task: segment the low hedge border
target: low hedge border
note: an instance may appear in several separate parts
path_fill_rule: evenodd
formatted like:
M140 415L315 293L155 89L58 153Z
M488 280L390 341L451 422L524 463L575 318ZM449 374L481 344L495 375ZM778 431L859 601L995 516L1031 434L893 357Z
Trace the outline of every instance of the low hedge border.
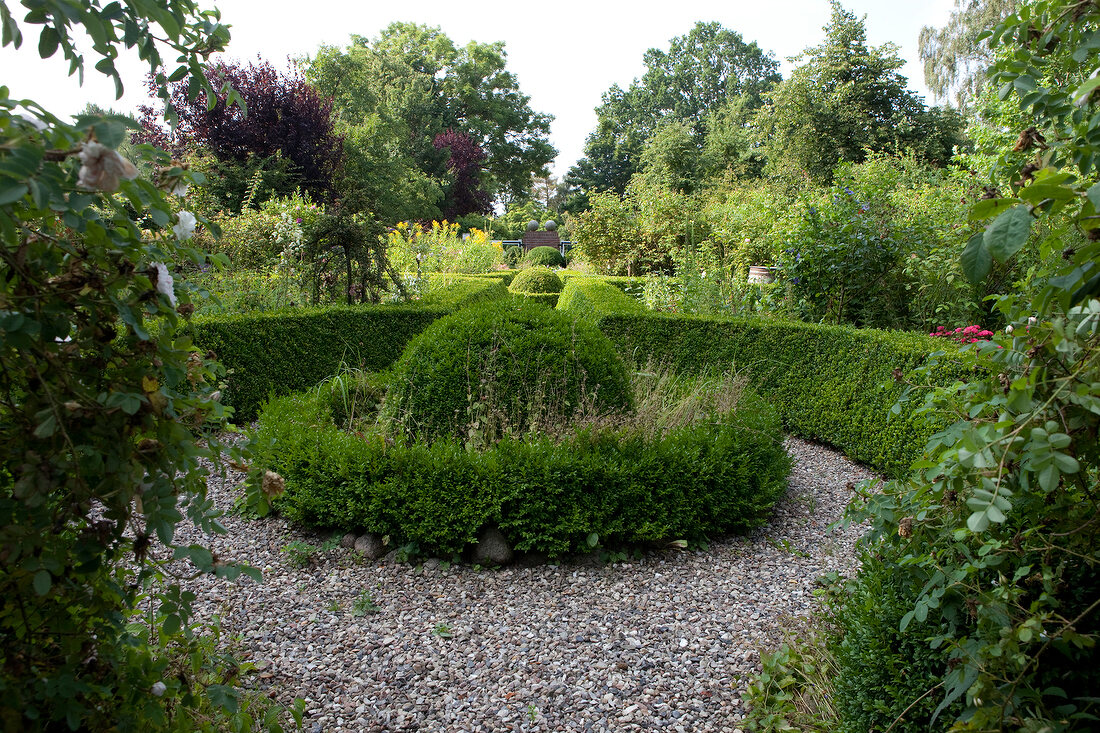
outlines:
M463 551L485 526L497 526L516 550L542 552L552 557L591 549L593 534L610 547L674 539L693 539L746 530L763 523L785 488L790 464L782 444L781 426L775 411L748 391L739 410L725 419L704 421L656 440L609 431L584 431L560 444L544 439L503 441L490 451L472 451L451 440L397 446L378 437L364 439L335 428L325 398L316 391L271 400L262 413L257 434L257 463L284 476L287 491L276 505L287 517L316 526L351 531L369 531L416 544L421 551L444 557Z
M549 308L554 309L559 301L560 293L524 293L518 292L510 294L514 298L521 298L528 302L533 302L545 305Z
M627 295L621 290L600 278L588 277L572 277L566 280L564 288L557 302L558 309L566 311L585 321L597 322L605 316L613 313L620 314L643 314L647 312L643 304Z
M336 306L298 309L250 314L195 318L190 325L191 340L201 349L213 351L229 371L222 402L235 408L235 419L239 422L253 420L261 403L273 394L283 395L311 388L340 369L341 363L375 372L390 366L399 357L410 340L440 317L473 303L509 295L504 285L500 280L477 280L464 277L412 304L371 306Z
M904 389L902 380L918 367L929 365L933 352L955 351L952 344L918 335L764 319L710 318L650 313L609 284L594 279L589 281L569 280L558 307L595 322L625 356L640 364L652 359L677 371L696 372L704 368L731 367L746 375L755 389L775 406L789 432L835 446L850 457L896 477L907 475L912 462L921 457L927 439L944 425L915 415L911 406L894 415L890 411ZM930 376L934 384L946 385L970 380L980 370L973 355L959 351L957 359L939 359Z

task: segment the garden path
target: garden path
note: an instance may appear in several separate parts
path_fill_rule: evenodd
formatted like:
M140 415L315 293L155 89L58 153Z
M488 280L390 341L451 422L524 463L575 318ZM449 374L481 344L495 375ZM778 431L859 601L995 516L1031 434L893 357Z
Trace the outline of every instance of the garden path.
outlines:
M193 528L181 526L179 540L205 542L223 556L245 561L264 569L263 585L245 578L234 584L203 578L194 581L199 618L216 613L238 652L260 667L248 678L287 705L300 696L307 702L306 731L735 731L744 716L741 698L747 676L759 667L758 649L776 647L791 617L806 617L818 607L812 595L816 578L828 571L847 572L852 566L856 529L828 532L852 494L848 485L874 475L831 449L789 437L786 446L795 460L789 487L769 523L749 536L728 538L699 551L669 551L610 565L583 563L482 570L430 561L418 565L364 561L345 548L318 555L307 568L293 568L282 548L295 539L318 545L324 541L275 517L256 521L226 515L227 536L188 537ZM211 497L227 509L240 475L210 482ZM355 616L355 602L368 592L378 612Z

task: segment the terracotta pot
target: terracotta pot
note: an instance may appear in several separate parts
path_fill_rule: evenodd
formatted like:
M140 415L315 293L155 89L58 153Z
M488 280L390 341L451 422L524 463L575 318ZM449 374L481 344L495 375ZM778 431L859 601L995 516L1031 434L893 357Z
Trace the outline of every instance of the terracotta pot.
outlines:
M748 271L747 282L754 283L768 284L774 282L774 276L772 272L772 268L763 266L750 266Z

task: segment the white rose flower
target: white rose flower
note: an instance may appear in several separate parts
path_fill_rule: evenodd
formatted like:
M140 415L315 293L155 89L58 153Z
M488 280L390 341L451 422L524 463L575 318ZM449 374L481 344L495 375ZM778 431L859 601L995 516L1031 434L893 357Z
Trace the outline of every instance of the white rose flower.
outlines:
M163 682L159 681L151 686L150 690L151 694L157 697L163 696L166 691L166 686Z
M193 213L186 211L180 211L177 216L179 222L171 227L177 238L182 241L191 237L196 227L196 218Z
M97 142L91 141L84 143L79 156L82 163L79 173L78 186L86 189L110 192L118 189L120 179L133 180L138 174L137 168L116 151Z
M156 287L157 291L167 296L172 306L175 307L177 303L174 291L174 282L172 277L164 263L157 262L152 264L152 266L156 273Z
M189 190L189 182L186 181L182 180L177 181L171 190L171 193L181 198L186 196Z

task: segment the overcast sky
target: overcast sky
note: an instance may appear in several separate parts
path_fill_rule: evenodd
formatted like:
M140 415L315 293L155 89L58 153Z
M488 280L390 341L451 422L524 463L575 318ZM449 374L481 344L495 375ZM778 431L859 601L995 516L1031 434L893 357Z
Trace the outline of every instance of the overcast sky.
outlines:
M200 1L203 6L217 5L233 32L227 57L249 59L259 56L285 67L287 58L310 54L321 44L345 46L351 34L373 37L391 22L402 21L438 26L460 46L469 41L505 41L509 67L535 110L555 115L550 142L560 151L553 172L560 176L581 156L585 138L593 129L600 96L615 82L625 87L643 72L642 53L653 46L667 50L670 38L687 33L697 21L716 21L776 55L785 77L793 66L787 59L820 42L831 11L827 0L728 0L722 1L674 0L657 4L564 0L556 3L508 2L354 2L331 0L222 0L212 3ZM144 102L141 66L120 64L127 95L115 102L113 86L90 67L83 88L66 77L67 63L38 59L36 27L23 25L24 45L18 52L0 48L0 83L9 87L14 98L31 97L58 115L75 113L89 101L127 111ZM870 44L897 43L911 88L927 96L917 52L917 39L922 25L943 26L955 0L843 0L844 7L865 18Z

